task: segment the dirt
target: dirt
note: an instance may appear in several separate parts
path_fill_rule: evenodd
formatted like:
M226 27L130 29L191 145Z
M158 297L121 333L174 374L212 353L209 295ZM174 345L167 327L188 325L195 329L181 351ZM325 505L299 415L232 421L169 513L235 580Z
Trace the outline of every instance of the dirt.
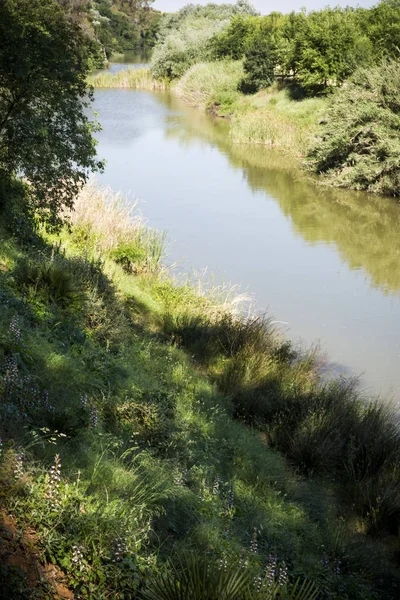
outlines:
M45 581L53 596L54 600L74 600L75 596L68 588L66 584L66 576L60 568L50 563L42 564L39 558L37 539L34 531L28 529L22 534L19 532L14 519L8 514L3 511L0 515L0 563L21 569L25 574L28 587L33 589L41 585Z

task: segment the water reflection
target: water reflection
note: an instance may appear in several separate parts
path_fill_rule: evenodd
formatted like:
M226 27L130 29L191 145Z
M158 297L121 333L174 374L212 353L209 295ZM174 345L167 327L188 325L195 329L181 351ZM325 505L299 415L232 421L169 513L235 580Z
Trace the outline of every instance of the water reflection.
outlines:
M168 260L179 263L183 269L207 267L218 279L237 283L253 294L260 309L266 309L279 320L288 322L287 333L294 340L301 338L308 344L319 340L336 371L354 374L365 373L362 384L375 392L393 393L400 399L400 313L399 230L400 207L392 200L323 187L305 179L290 159L263 147L230 144L228 124L221 120L215 121L202 112L182 104L174 97L129 90L102 90L96 92L95 106L104 129L99 136L99 155L106 158L107 166L102 181L125 193L134 192L135 196L144 199L143 211L152 226L168 230L171 242Z
M188 147L202 139L217 146L227 157L234 167L241 170L252 191L265 191L276 199L285 215L291 219L294 230L310 243L334 244L342 257L352 270L363 270L371 283L386 294L397 293L400 289L400 208L397 200L323 186L305 178L291 159L277 152L259 145L232 144L229 138L227 124L208 117L200 111L189 109L172 96L164 95L164 102L177 113L167 119L166 136L178 139L181 144Z

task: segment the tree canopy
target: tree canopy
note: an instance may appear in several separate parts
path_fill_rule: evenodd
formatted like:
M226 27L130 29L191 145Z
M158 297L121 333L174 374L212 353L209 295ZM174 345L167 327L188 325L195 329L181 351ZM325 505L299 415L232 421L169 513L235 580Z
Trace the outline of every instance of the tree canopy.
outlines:
M97 125L86 116L91 100L91 92L87 90L86 80L90 53L87 40L79 24L70 19L55 0L4 0L0 5L0 171L8 178L21 174L28 183L29 195L35 208L47 223L54 226L60 223L60 210L64 207L71 207L75 196L87 179L90 172L103 166L96 158L95 143L92 134Z

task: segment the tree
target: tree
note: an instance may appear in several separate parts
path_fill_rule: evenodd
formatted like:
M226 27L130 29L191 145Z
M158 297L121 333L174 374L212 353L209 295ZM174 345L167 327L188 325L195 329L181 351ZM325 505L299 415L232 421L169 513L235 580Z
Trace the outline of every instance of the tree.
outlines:
M270 86L274 80L275 76L275 70L277 65L276 54L276 46L273 39L269 37L258 36L254 38L246 51L244 63L244 69L245 75L240 85L240 89L245 93L254 93L263 88Z
M27 181L31 200L42 220L51 226L58 226L61 222L60 212L63 207L72 207L74 198L92 171L103 167L96 158L95 143L92 134L96 127L89 119L86 113L92 99L92 92L87 90L86 80L90 53L87 40L79 25L69 18L55 0L3 0L0 4L0 171L10 179L16 175L22 175Z
M370 61L372 52L372 45L360 29L356 12L351 9L327 9L311 12L304 21L302 26L295 34L296 43L295 70L302 85L308 94L313 95L320 92L331 91L339 85L354 72L357 67Z
M400 56L400 0L382 0L378 5L371 8L367 13L368 21L365 25L368 29L369 36L374 45L375 56L380 58L389 57L399 60Z

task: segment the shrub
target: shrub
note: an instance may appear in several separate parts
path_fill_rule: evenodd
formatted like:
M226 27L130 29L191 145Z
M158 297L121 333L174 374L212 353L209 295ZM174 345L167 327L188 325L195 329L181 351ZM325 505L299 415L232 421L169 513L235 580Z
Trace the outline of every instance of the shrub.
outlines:
M400 88L400 62L386 61L379 66L369 69L362 68L336 93L327 112L325 125L319 140L309 152L309 161L312 168L319 174L324 174L331 183L338 186L395 196L400 196L400 102L398 92Z
M240 84L241 91L245 93L254 93L269 86L273 83L275 76L275 72L277 61L274 45L272 40L259 38L255 38L245 52L244 69L245 75Z

